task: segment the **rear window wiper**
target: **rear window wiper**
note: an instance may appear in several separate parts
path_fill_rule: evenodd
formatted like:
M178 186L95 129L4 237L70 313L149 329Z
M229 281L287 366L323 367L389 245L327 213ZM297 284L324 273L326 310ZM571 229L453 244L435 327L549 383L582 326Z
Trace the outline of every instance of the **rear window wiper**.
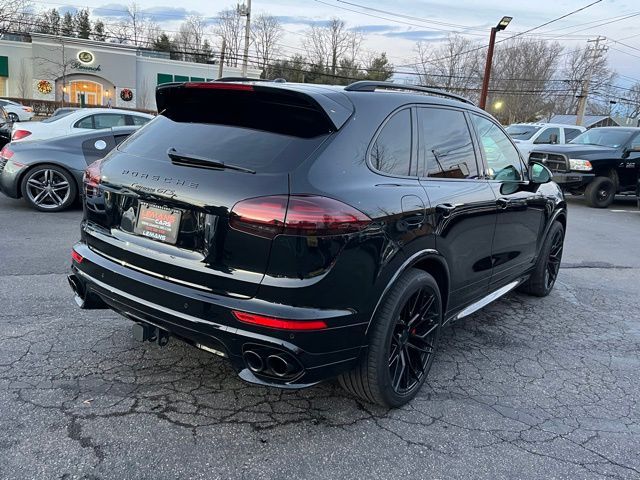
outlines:
M167 154L171 159L173 164L186 166L190 166L213 169L225 169L239 171L241 172L255 174L256 171L240 166L222 162L217 160L208 158L194 154L188 153L181 153L172 147L167 150Z

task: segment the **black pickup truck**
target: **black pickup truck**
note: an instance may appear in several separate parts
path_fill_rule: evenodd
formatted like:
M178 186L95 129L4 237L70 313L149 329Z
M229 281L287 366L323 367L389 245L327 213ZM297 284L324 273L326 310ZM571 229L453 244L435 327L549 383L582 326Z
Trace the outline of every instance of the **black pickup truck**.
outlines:
M568 144L539 146L530 153L529 160L542 161L553 173L553 179L566 192L573 194L584 194L590 206L604 209L612 203L616 194L635 194L640 173L640 128L622 127L602 127L589 130L579 135Z

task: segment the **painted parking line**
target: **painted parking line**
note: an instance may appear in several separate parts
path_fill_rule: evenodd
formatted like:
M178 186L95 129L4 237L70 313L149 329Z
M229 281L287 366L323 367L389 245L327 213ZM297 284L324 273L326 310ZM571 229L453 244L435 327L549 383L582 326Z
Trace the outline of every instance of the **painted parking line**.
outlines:
M618 213L633 213L640 214L640 210L628 210L612 209L611 212Z

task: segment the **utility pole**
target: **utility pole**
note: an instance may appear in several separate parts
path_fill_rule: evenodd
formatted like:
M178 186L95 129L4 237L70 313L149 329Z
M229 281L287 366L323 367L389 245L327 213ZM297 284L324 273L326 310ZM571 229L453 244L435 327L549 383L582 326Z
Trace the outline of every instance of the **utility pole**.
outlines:
M242 78L247 76L248 60L249 51L250 33L250 27L251 5L251 0L247 0L246 6L244 6L241 14L246 16L245 34L244 45L244 55L241 74Z
M584 81L579 99L576 120L576 125L581 126L584 120L584 117L588 100L588 95L592 73L599 58L601 53L607 50L607 46L600 46L600 42L607 39L604 37L598 36L596 39L590 40L586 43L595 43L594 47L590 50L592 52L590 65L588 65L586 77Z
M223 71L225 59L226 41L225 37L224 39L223 37L222 43L220 57L219 61L219 65L218 78L222 78L223 76Z

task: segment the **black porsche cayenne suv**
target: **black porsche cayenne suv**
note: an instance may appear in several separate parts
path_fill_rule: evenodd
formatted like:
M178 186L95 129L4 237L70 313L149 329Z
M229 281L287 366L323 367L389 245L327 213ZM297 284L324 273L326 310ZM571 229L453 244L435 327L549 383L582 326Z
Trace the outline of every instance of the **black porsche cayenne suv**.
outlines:
M365 400L388 406L400 406L415 396L430 370L442 324L468 315L517 287L534 295L547 296L558 275L567 216L563 195L542 164L525 165L507 134L493 118L460 97L437 90L366 81L342 87L270 82L174 83L159 86L156 92L159 116L86 171L84 183L84 213L80 242L73 247L70 281L77 303L83 308L110 308L133 320L136 338L165 344L171 335L229 360L242 379L251 383L297 389L337 376L343 387Z

